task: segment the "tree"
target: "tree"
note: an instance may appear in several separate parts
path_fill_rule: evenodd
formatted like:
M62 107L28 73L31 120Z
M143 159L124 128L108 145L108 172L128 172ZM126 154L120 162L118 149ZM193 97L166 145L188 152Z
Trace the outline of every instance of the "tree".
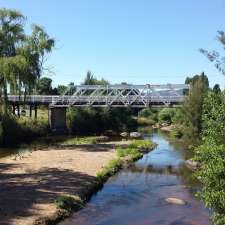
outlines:
M185 121L183 125L184 125L185 133L188 137L199 138L202 130L202 114L203 104L204 98L208 90L209 86L209 84L207 76L203 73L200 75L196 75L192 78L189 78L190 90L186 98L182 109Z
M25 17L18 11L6 9L0 9L0 96L3 106L4 113L7 114L8 112L8 89L10 86L10 92L21 95L22 91L25 94L30 93L35 86L37 81L40 77L43 70L44 56L51 51L54 45L54 40L48 36L44 29L36 25L32 27L32 35L26 35L24 30L25 22Z
M225 57L221 55L218 51L209 51L205 49L201 48L200 51L201 53L207 57L210 61L214 63L215 67L224 75L225 75ZM225 33L222 31L218 31L217 41L218 40L224 47L225 43Z
M60 95L63 95L68 89L68 87L64 85L58 85L56 89L57 89L57 93Z
M37 84L37 93L41 95L51 95L53 91L52 84L52 79L48 78L49 77L44 77L40 79Z
M95 78L93 73L89 70L86 75L85 80L84 78L84 83L82 84L87 85L105 85L110 83L102 78L103 79L99 80L96 78Z
M213 88L213 92L215 92L217 94L221 93L221 90L219 84L215 84Z
M196 160L200 161L202 165L200 169L196 174L197 177L201 177L201 181L203 185L203 190L199 193L201 198L205 201L206 206L213 209L213 220L216 225L225 225L225 150L225 92L218 94L212 91L210 91L204 101L203 110L203 144L197 149L196 154Z
M23 15L20 12L11 10L4 9L0 9L0 82L1 94L3 97L3 109L5 114L7 114L7 106L8 102L7 95L7 91L8 85L16 85L16 78L18 71L22 70L26 63L25 58L21 55L17 55L17 49L20 44L25 38L23 26L23 23L25 19Z

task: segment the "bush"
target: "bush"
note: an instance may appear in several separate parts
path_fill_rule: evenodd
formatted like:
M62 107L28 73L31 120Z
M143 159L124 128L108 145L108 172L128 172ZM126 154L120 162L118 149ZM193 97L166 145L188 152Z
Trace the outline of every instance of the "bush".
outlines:
M135 120L132 118L133 112L131 109L125 108L115 108L111 109L107 108L97 108L85 107L83 108L70 108L67 115L68 121L68 126L71 133L80 135L95 134L101 134L108 130L112 130L118 133L122 131L127 131L136 128L137 124Z
M148 108L144 108L146 109L142 109L139 113L138 120L138 124L143 125L153 125L157 123L158 121L158 109Z
M171 108L164 108L159 112L158 119L159 117L159 122L164 123L162 122L167 122L171 123L173 118L175 114L175 109Z
M152 119L149 117L150 118L146 117L148 118L144 117L138 117L138 120L137 121L139 125L148 125L148 126L153 125L157 122L156 121Z
M17 144L21 142L30 142L33 138L38 136L42 136L48 133L49 130L47 121L42 120L38 120L36 121L32 120L18 119L12 116L3 116L1 117L0 130L0 144L5 145L13 145Z
M71 214L71 212L76 211L84 207L84 203L79 197L75 197L63 195L61 196L59 196L55 201L55 202L57 206L57 208L62 209L68 212L68 214Z
M207 97L204 99L203 112L203 144L197 148L196 155L195 159L199 161L202 165L200 169L196 174L197 177L201 177L201 181L203 185L203 188L199 195L205 202L206 206L213 209L213 220L216 225L225 225L225 92L222 94L218 94L211 92L209 92Z
M173 129L170 133L171 136L175 138L182 138L183 136L183 132L181 128L175 127L175 129Z

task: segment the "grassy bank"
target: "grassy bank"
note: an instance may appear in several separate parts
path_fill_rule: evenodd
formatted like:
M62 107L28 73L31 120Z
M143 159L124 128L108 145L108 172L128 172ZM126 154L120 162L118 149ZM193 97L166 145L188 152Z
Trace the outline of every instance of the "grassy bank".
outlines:
M55 200L58 210L53 218L46 219L43 221L37 221L36 225L37 224L41 224L52 225L57 223L68 217L73 213L83 208L92 195L102 188L107 179L118 172L124 166L128 164L126 163L131 163L141 158L145 152L151 151L157 145L149 140L136 140L127 146L123 148L120 147L116 148L116 153L117 157L109 162L109 164L96 174L96 180L84 186L79 196L64 195L59 197Z

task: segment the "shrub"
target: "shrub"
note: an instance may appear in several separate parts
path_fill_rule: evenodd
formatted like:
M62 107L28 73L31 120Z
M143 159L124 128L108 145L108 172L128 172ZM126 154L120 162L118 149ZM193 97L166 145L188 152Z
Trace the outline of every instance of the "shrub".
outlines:
M108 130L112 130L116 132L125 131L136 128L137 124L135 120L132 118L133 112L130 108L115 108L111 109L105 108L97 108L85 107L83 108L70 108L67 114L68 122L68 126L71 133L76 134L82 135L91 134L101 134Z
M181 128L176 127L176 128L173 129L170 133L171 137L178 138L182 138L183 136L183 132Z
M79 197L75 197L64 195L57 197L57 200L56 198L55 202L57 206L57 208L62 209L68 212L68 214L71 214L71 212L76 211L84 207L84 203Z
M196 174L197 177L201 177L201 181L203 185L203 188L199 195L205 202L206 206L213 209L213 220L216 225L225 225L225 90L222 94L217 94L213 92L209 92L207 96L204 100L203 111L203 144L197 148L196 155L195 159L199 161L202 165L200 169Z
M139 125L153 125L157 122L155 121L149 117L150 118L146 117L148 118L142 117L138 117L138 120L137 121Z
M159 116L159 121L162 122L170 122L171 124L172 120L172 119L175 114L175 109L169 108L163 108L159 113L158 118Z
M42 136L46 134L49 130L47 121L43 120L41 120L33 121L35 120L18 119L12 116L2 116L2 119L0 127L0 144L5 145L13 145L17 144L21 142L27 142L31 141L33 137Z

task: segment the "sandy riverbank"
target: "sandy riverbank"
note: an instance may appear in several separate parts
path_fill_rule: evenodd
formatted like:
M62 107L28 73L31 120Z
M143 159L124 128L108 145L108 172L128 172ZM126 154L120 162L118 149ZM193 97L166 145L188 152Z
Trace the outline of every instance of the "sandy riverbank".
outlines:
M113 159L116 157L115 150L115 145L125 145L129 142L113 142L109 143L92 145L82 145L70 147L62 147L43 149L25 153L15 159L15 156L0 159L0 224L27 225L32 224L39 219L53 216L57 210L54 201L57 197L63 194L78 195L82 192L82 188L90 182L95 180L96 173L109 163Z

